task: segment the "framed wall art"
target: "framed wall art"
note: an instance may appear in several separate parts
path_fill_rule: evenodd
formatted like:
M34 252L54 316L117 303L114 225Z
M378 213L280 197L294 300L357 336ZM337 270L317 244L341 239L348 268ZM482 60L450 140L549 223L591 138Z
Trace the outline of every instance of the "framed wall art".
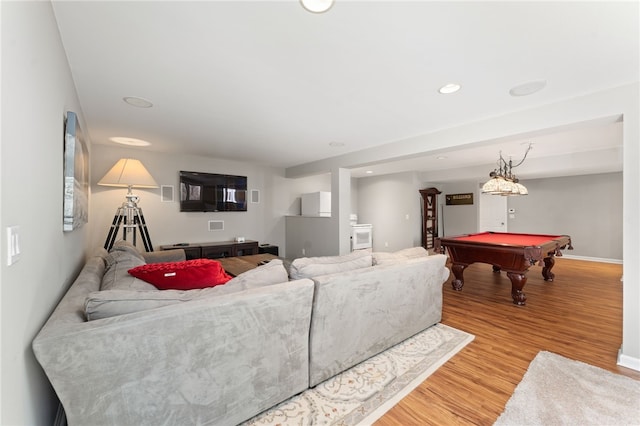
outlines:
M466 193L462 194L446 194L446 205L473 205L473 193Z
M88 222L89 186L89 158L87 146L79 124L77 114L68 110L65 123L64 150L64 192L63 215L63 231L73 231Z

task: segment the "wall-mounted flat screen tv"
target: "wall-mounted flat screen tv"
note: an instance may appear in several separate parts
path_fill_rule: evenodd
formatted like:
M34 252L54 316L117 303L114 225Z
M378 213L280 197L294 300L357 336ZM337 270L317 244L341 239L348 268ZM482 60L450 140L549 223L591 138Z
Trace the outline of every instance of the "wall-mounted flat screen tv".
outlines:
M211 212L234 211L247 211L247 176L241 176L184 171L180 171L180 212Z

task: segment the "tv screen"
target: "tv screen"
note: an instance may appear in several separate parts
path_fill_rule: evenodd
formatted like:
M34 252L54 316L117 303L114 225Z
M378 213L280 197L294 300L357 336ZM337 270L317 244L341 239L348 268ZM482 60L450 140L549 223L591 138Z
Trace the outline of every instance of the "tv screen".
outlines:
M183 171L180 171L180 212L209 212L232 211L247 211L247 177L230 175Z

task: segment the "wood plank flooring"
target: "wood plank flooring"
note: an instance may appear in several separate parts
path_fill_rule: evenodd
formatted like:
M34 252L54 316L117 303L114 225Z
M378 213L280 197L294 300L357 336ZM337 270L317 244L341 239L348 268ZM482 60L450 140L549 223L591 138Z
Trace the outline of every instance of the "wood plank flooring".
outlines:
M393 425L490 425L494 423L533 359L539 351L546 350L640 380L640 372L617 366L617 354L622 342L622 265L591 262L572 259L558 258L554 267L555 281L550 283L543 280L540 266L532 266L527 274L528 280L523 290L527 296L527 305L519 307L513 304L510 294L511 284L505 273L493 273L490 264L473 264L464 271L465 284L461 293L451 289L451 276L444 286L443 323L476 335L473 341L376 422L376 426Z

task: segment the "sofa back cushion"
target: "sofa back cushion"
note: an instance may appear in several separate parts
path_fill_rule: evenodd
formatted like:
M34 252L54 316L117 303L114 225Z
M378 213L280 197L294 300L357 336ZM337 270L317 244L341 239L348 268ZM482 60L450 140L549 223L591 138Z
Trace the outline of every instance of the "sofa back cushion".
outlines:
M110 252L121 252L126 253L137 259L141 261L145 261L143 254L131 243L125 240L117 240L113 245Z
M291 279L311 278L323 275L349 271L372 266L372 256L370 251L366 250L357 250L349 254L340 256L305 257L296 259L291 263L290 272Z
M424 257L428 256L428 251L423 247L413 247L411 248L403 249L392 253L386 252L375 252L372 254L373 260L373 265L379 265L397 263L398 261L407 260L407 259Z
M266 264L241 274L227 282L226 284L208 288L191 290L158 290L154 288L150 291L122 290L117 289L105 291L98 291L90 293L85 300L85 315L88 320L94 320L177 304L185 302L234 293L289 281L288 276L281 260L275 259Z
M274 259L265 264L240 274L232 279L223 286L216 290L217 294L229 294L227 293L242 291L288 281L288 274L281 259ZM204 292L206 298L206 292Z
M106 269L102 280L100 290L153 290L157 289L153 285L134 277L128 273L128 270L138 266L144 265L145 263L141 256L137 256L126 250L113 250L105 256Z
M331 377L377 354L440 321L442 310L442 287L450 272L445 266L446 257L442 254L419 258L408 259L396 264L380 265L365 269L314 277L315 288L310 336L310 386L314 386Z

